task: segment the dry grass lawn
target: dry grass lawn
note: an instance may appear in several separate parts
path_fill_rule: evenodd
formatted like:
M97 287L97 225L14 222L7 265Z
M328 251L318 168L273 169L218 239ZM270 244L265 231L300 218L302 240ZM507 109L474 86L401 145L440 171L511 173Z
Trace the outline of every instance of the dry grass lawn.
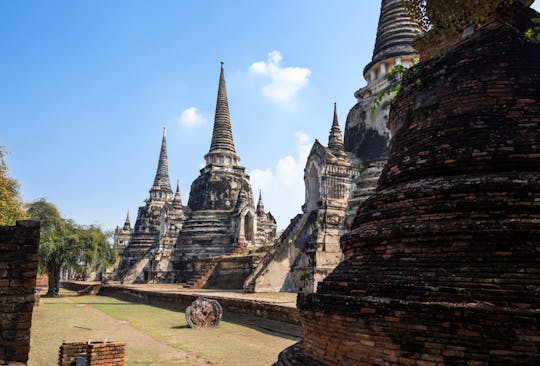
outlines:
M101 296L64 296L56 299L42 298L40 306L34 308L29 366L43 366L56 365L59 347L63 340L75 341L86 340L114 340L127 342L127 366L172 365L271 365L281 350L296 342L297 338L274 332L253 325L253 319L243 324L222 321L216 329L193 330L187 327L183 313L146 305L127 302Z

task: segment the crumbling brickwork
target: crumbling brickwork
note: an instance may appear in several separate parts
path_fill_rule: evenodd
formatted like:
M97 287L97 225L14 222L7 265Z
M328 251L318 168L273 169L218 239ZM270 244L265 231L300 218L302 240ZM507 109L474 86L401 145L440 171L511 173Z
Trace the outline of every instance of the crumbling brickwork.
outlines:
M74 366L78 356L79 357L86 357L86 366L125 366L126 343L122 342L66 342L64 341L60 347L59 356L59 366Z
M39 237L39 223L35 221L18 221L15 226L0 226L0 365L5 361L27 363L30 346L30 334L38 260Z
M315 364L330 365L536 365L540 364L540 225L540 88L540 43L522 36L529 20L539 14L518 3L491 17L486 24L454 47L447 55L421 63L415 73L404 79L403 89L392 105L389 122L393 135L389 160L380 179L377 192L362 205L355 219L352 234L343 238L341 243L345 259L319 286L316 294L299 296L298 303L305 332L304 341L280 354L279 365Z
M76 357L86 355L87 342L66 342L64 341L60 347L59 356L59 361L58 366L70 366L76 362Z

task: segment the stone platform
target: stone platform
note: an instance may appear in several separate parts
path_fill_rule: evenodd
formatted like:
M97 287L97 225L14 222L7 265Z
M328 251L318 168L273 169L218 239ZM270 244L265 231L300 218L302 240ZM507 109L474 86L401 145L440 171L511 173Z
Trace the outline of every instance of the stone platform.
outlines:
M230 313L252 316L296 325L300 325L296 302L296 293L268 293L246 294L240 291L220 290L200 290L182 289L179 285L165 284L154 285L150 284L131 284L127 285L117 284L103 285L97 282L65 281L61 283L65 289L76 291L88 290L90 286L96 287L95 293L128 301L183 310L200 296L216 300L222 305L225 317Z

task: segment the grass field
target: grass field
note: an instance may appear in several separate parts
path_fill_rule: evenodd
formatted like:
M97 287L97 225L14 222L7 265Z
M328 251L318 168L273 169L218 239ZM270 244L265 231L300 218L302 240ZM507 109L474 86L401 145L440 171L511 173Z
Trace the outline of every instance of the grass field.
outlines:
M34 308L29 366L48 366L57 364L58 350L62 340L75 341L99 340L124 341L128 343L127 352L127 366L151 365L271 365L281 350L296 342L297 338L259 328L252 320L244 324L240 321L232 322L222 321L217 328L196 330L188 328L183 313L146 305L127 302L101 296L63 296L59 298L42 298L40 306Z

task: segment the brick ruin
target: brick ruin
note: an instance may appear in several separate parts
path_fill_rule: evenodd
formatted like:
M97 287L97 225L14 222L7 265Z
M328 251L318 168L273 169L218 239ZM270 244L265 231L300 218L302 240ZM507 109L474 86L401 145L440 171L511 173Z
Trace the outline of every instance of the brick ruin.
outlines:
M244 290L248 292L265 292L288 291L314 292L317 283L329 274L341 260L341 252L339 246L339 238L346 232L345 223L345 215L353 179L358 168L344 149L342 136L338 121L336 106L334 104L334 113L328 141L328 147L323 146L317 139L314 143L307 160L304 177L306 189L306 199L302 209L303 213L294 218L275 244L247 278L244 284Z
M540 43L528 39L523 35L532 18L540 15L519 2L492 15L484 25L454 45L448 54L422 62L403 82L403 89L393 103L389 123L393 136L389 160L380 179L376 193L359 208L351 234L343 238L341 244L345 259L319 286L316 294L299 294L298 305L304 330L304 340L280 353L277 365L473 365L540 365L540 228L540 62Z
M256 207L249 177L245 172L245 167L239 166L240 158L236 151L233 139L224 72L222 62L219 82L213 132L209 151L205 156L206 165L192 184L187 207L182 204L178 183L174 196L170 185L165 130L163 136L156 175L145 206L139 208L133 229L128 216L122 228L117 227L114 238L122 258L115 276L125 282L189 282L192 287L207 286L205 280L225 267L227 277L240 288L262 253L253 254L259 247L271 244L275 238L276 221L270 212L265 212L261 193ZM236 271L230 269L231 263L238 263ZM228 260L231 253L237 258L233 261ZM242 261L238 258L238 254L245 254ZM218 264L223 259L225 263Z
M325 278L337 265L343 257L338 243L341 236L348 233L358 206L374 192L378 178L387 159L390 133L386 126L391 100L395 96L391 93L384 96L378 108L372 111L371 107L381 91L389 87L399 76L390 72L395 65L409 66L418 53L412 46L412 42L421 33L420 26L410 18L399 0L382 0L376 40L372 59L362 72L368 84L354 93L357 103L348 113L343 140L338 122L336 106L327 148L316 140L307 159L304 172L306 199L301 214L294 218L276 243L245 282L244 289L249 292L286 291L311 293L316 290L318 282Z
M374 49L371 61L365 67L362 73L368 84L354 93L357 102L349 111L346 122L344 138L344 149L360 161L359 173L354 180L354 185L349 202L349 207L347 217L347 224L349 228L360 204L368 198L374 191L379 177L388 158L391 133L387 126L391 101L395 96L393 92L383 96L377 108L372 108L380 93L390 86L400 75L391 72L393 68L398 65L409 67L420 54L412 47L412 43L422 32L418 24L410 18L400 0L382 0Z
M35 221L17 221L16 226L0 226L0 365L18 362L26 365L30 348L30 336L38 260L38 253L40 234L40 224Z
M73 366L78 365L77 360L82 361L87 366L125 366L126 347L126 343L122 342L90 342L68 342L64 341L60 347L59 354L59 359L58 366Z

